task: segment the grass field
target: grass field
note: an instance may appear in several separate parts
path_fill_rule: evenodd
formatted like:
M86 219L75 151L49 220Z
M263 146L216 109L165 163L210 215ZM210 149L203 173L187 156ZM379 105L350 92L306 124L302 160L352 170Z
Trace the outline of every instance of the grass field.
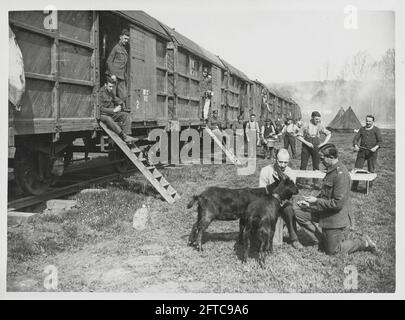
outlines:
M240 259L240 249L235 245L239 222L212 222L204 236L204 252L198 252L187 244L187 238L196 217L196 209L185 209L191 196L213 185L232 187L257 186L259 170L269 162L258 157L256 173L250 176L238 176L234 165L197 165L163 170L163 174L183 197L172 206L158 198L140 175L104 185L108 190L108 194L78 194L70 198L78 200L80 208L78 214L67 216L38 215L29 223L16 227L10 227L8 232L7 291L44 291L44 268L48 265L56 265L58 272L58 291L188 293L284 293L395 292L395 131L384 131L384 148L380 149L377 169L378 177L369 196L362 193L352 193L353 214L355 218L355 225L351 235L367 233L377 244L380 250L376 256L366 252L330 257L319 252L313 241L303 230L299 230L299 237L305 246L304 250L295 250L288 243L275 247L274 255L268 256L264 268L260 268L256 260L252 258L244 265ZM341 159L349 169L353 168L355 156L351 149L352 134L334 134L331 141L336 144L341 152ZM137 232L132 226L133 213L145 203L149 208L150 214L147 230ZM347 272L354 266L358 273L358 287L350 289L345 287ZM295 200L303 195L316 194L316 190L302 189ZM298 168L299 160L292 160L292 168Z

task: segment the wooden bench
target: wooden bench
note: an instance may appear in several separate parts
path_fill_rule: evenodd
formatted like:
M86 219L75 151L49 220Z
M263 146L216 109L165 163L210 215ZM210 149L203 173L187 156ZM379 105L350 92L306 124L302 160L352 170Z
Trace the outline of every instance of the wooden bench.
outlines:
M376 179L377 175L376 173L371 173L366 170L360 169L355 169L350 172L350 174L352 181L366 181L366 194L370 193L369 192L369 183L375 179ZM322 171L316 170L292 170L297 178L309 178L322 179L325 177L326 173ZM273 240L273 245L281 245L283 242L283 236L284 220L280 217L277 223L275 233Z
M371 173L366 170L360 169L355 169L350 172L350 174L352 181L365 181L366 183L366 194L370 193L369 192L369 183L374 180L377 176L377 174L375 173ZM322 171L316 170L292 170L297 178L309 178L322 179L325 177L326 173Z

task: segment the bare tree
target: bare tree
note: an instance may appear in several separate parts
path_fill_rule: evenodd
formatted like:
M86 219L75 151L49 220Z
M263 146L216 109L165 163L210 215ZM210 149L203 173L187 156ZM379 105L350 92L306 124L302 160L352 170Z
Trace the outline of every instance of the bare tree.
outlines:
M367 51L360 51L345 63L343 74L346 78L350 78L354 80L359 80L357 81L365 80L369 77L372 70L375 62L371 56Z
M385 54L379 62L379 66L381 77L384 80L395 80L395 49L392 48L387 50Z

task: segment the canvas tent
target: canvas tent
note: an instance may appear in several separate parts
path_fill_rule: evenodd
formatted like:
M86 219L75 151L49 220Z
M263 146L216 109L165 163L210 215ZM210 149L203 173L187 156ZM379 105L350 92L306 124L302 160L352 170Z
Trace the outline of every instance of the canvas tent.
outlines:
M361 126L361 124L356 115L351 107L350 107L339 117L338 117L340 110L336 116L332 121L327 127L329 130L345 132L346 131L351 132L355 129L359 129ZM342 107L341 110L343 110Z
M345 112L342 106L338 111L334 118L333 119L329 124L327 127L328 128L333 128L335 125L343 115Z

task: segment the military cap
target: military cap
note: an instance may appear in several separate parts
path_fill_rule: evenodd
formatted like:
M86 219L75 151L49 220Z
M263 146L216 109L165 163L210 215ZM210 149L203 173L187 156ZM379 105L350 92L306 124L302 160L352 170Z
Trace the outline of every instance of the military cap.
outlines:
M124 28L124 30L123 28L120 35L122 36L125 35L126 36L130 36L128 29Z
M325 156L331 158L337 158L338 156L338 151L335 145L331 143L328 143L319 148L319 152L323 154Z

